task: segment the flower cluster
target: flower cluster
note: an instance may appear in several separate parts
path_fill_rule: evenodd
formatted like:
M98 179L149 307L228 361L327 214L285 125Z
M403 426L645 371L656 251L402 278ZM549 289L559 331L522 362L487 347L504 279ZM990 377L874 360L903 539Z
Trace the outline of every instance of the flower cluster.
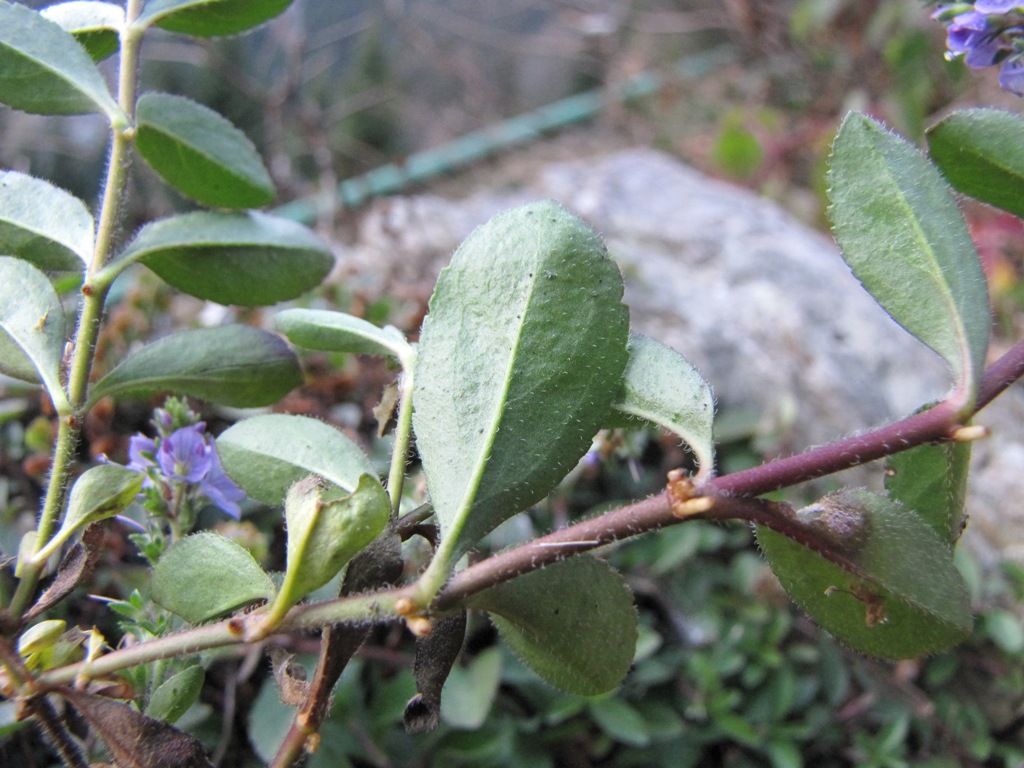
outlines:
M158 435L153 439L139 433L130 439L128 468L145 474L144 488L156 490L165 505L165 514L170 518L191 517L191 509L207 499L236 520L240 515L239 502L245 495L223 471L212 438L205 432L205 422L195 422L194 414L169 402L167 409L156 409L154 421Z
M947 58L961 58L968 67L978 69L999 64L999 84L1004 90L1024 97L1024 3L1011 0L977 0L973 3L943 4L932 16L947 25Z

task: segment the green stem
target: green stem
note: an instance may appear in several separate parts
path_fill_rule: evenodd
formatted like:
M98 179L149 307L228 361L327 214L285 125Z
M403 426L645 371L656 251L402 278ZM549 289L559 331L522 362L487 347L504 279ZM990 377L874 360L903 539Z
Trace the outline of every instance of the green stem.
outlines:
M400 385L399 406L391 464L387 484L392 512L392 519L396 520L399 513L403 490L408 451L411 437L412 399L414 384L415 352L411 350L411 359L403 360L403 372Z

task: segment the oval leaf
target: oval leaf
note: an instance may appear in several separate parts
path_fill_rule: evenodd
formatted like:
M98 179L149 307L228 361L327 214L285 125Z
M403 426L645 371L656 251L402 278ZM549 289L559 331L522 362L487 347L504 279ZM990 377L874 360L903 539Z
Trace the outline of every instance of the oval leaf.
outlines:
M310 417L281 414L267 414L240 421L222 433L217 440L218 453L225 471L251 497L270 505L281 505L291 485L313 473L350 492L355 489L361 475L374 473L373 465L363 451L339 430Z
M94 221L84 203L72 195L40 179L12 171L0 172L0 253L21 258L44 270L83 272L92 257L94 240Z
M960 535L965 523L964 508L971 451L970 442L924 445L888 457L886 461L885 486L890 496L918 514L944 541L954 545Z
M281 311L275 317L275 325L295 345L309 349L393 357L400 361L410 359L411 347L403 334L393 326L378 327L363 319L341 312L297 308Z
M855 650L889 659L911 658L945 650L968 637L973 623L966 587L952 559L952 549L929 525L899 503L864 490L840 492L798 512L796 517L831 545L832 559L762 526L757 529L758 542L784 588L818 624ZM833 561L842 558L842 567Z
M129 506L140 492L144 478L144 474L113 464L102 464L86 470L75 482L72 488L62 529L74 530L97 521L119 514Z
M184 538L172 545L157 563L152 572L152 597L155 602L193 624L211 619L258 600L272 598L276 590L270 578L260 567L246 549L227 537L211 532L201 532Z
M136 145L140 154L164 180L182 194L207 206L225 208L257 208L272 202L275 192L273 183L256 149L245 134L218 113L187 98L162 93L147 93L138 100Z
M1024 218L1024 120L1018 115L995 109L973 109L954 112L927 131L930 156L957 191Z
M293 352L281 338L271 333L247 326L232 325L220 327L184 331L160 339L133 353L95 384L90 394L90 405L105 396L143 396L162 391L171 391L234 407L253 407L271 405L302 382L301 370Z
M948 186L939 173L918 150L864 115L850 114L843 123L833 147L830 171L830 214L836 238L853 273L884 309L904 328L943 357L953 369L958 390L971 405L983 370L991 323L986 283L978 257Z
M0 355L0 372L32 381L41 381L59 412L65 412L69 407L60 380L60 368L65 340L65 321L61 303L51 284L41 272L26 262L10 257L0 257L0 324L0 351L7 353L16 350L14 355ZM35 375L29 378L28 363L35 369Z
M255 212L243 213L193 212L154 222L142 228L118 259L118 271L131 262L140 261L171 285L194 296L223 304L266 305L293 298L318 285L334 265L333 256L323 243L308 229L297 223Z
M120 43L120 32L124 26L125 16L122 8L113 4L96 0L70 0L70 1L46 7L39 12L45 18L57 24L63 29L73 35L94 61L100 61L118 51Z
M631 333L629 343L629 359L624 376L622 390L614 407L616 411L650 422L678 435L693 450L702 473L712 472L714 465L714 450L712 434L714 400L710 386L697 370L679 353L655 340L640 334Z
M52 22L23 6L0 1L0 102L25 112L45 114L80 114L94 112L104 112L114 125L127 125L127 118L110 95L106 83L90 57L71 35Z
M205 678L205 671L200 665L194 665L168 678L153 691L144 714L153 719L173 724L197 701L202 689Z
M487 611L504 639L525 664L550 683L568 692L583 695L595 695L615 689L623 680L633 661L637 635L637 615L631 594L620 575L604 562L589 556L578 556L529 573L481 592L470 599L469 608Z
M439 278L421 332L414 396L414 427L433 505L448 543L451 562L502 521L543 497L580 460L617 395L627 358L628 311L621 302L623 279L595 232L555 203L540 201L499 215L467 237Z
M185 34L206 37L232 35L259 25L280 14L291 4L292 0L149 0L139 19L139 23L147 25L156 24L164 29Z

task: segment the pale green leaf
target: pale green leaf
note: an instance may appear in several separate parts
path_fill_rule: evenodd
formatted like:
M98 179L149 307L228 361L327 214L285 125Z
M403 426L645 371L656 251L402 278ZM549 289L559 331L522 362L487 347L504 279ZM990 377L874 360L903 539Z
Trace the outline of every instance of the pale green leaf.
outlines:
M144 396L163 391L170 391L236 407L252 407L270 405L302 383L301 371L294 353L282 339L274 334L247 326L231 325L204 329L187 330L162 338L134 352L95 384L90 394L90 404L106 396Z
M59 298L45 275L28 263L19 259L0 256L0 352L6 352L0 359L0 372L20 378L42 382L59 412L66 412L69 408L60 379L60 369L65 341L65 319ZM35 369L35 375L28 379L28 363Z
M891 456L886 459L885 486L890 496L918 514L945 541L953 545L959 537L965 522L964 509L971 451L971 443L951 443L923 445Z
M1019 115L996 109L973 109L954 112L927 131L929 154L948 180L958 191L1020 217L1024 217L1024 119Z
M117 51L120 44L120 32L124 26L125 17L123 8L108 2L102 2L98 0L71 0L41 9L40 14L74 36L79 43L89 54L94 61L100 61Z
M77 479L72 487L68 502L68 506L62 529L78 529L92 523L121 513L131 504L140 492L144 478L143 474L115 464L100 464L87 470Z
M0 102L25 112L47 114L80 114L94 112L105 113L113 125L127 125L127 118L110 95L105 81L88 54L67 31L22 5L0 0Z
M854 274L882 307L903 327L943 357L953 370L957 387L969 407L974 398L984 366L991 324L986 280L962 216L948 186L938 171L917 149L862 114L850 114L843 123L833 146L830 171L830 213L836 238Z
M614 406L616 411L645 420L676 434L691 448L703 473L714 469L714 447L712 433L714 401L710 386L697 370L679 353L655 340L637 333L631 333L629 344L629 359L623 379L623 388Z
M915 657L946 650L969 636L973 621L966 587L952 559L952 548L927 523L895 501L861 489L833 494L795 514L796 520L813 533L819 552L760 525L756 533L763 552L787 592L821 626L853 649L880 657L894 659Z
M397 360L409 360L411 347L403 333L392 326L378 327L361 318L335 311L294 308L284 310L275 316L275 325L293 344L307 349L393 357Z
M202 666L194 665L172 676L159 685L153 692L147 705L144 714L151 718L173 724L197 701L202 689L205 678L205 672Z
M139 260L171 285L194 296L223 304L266 305L293 298L318 285L334 265L334 259L327 247L308 229L294 222L256 212L238 213L192 212L157 221L144 226L113 265L118 271Z
M414 427L431 497L452 561L502 521L545 496L585 453L618 393L627 358L628 312L622 302L622 277L594 231L555 203L541 201L500 214L468 236L439 278L421 331L414 397Z
M149 25L156 24L164 29L185 34L206 37L232 35L259 25L283 12L294 0L148 0L139 19L140 24Z
M205 205L218 208L256 208L270 203L275 195L273 183L255 147L245 134L216 112L185 97L159 93L147 93L140 97L137 107L137 124L136 145L140 154L168 184L184 195Z
M480 653L466 666L456 666L452 668L444 685L441 701L441 716L445 723L456 728L473 730L482 726L489 714L501 681L502 653L500 647L494 646Z
M471 597L468 607L487 611L504 639L525 664L550 683L568 692L583 695L594 695L613 690L621 683L633 662L637 633L637 616L631 593L618 573L603 562L589 556L578 556L532 572L490 588Z
M201 532L184 538L172 545L157 563L152 572L152 598L158 604L193 624L206 621L256 601L273 597L276 591L272 580L260 567L247 550L231 539L213 532Z
M337 429L310 417L281 414L266 414L240 421L222 433L217 440L218 453L226 473L251 497L267 504L281 505L289 489L294 483L311 474L320 476L332 484L351 492L356 488L361 475L374 473L374 468L366 454L351 440Z
M92 257L94 237L94 221L84 203L77 198L45 181L13 171L0 172L0 253L24 259L42 270L83 272Z

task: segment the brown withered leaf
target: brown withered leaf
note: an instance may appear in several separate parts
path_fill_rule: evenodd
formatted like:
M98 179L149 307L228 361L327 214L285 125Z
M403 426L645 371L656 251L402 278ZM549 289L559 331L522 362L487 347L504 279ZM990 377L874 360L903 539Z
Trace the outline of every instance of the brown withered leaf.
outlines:
M101 697L64 687L58 691L76 710L108 747L118 768L213 768L201 744L197 739L169 725L141 714L126 703Z
M80 541L68 550L61 561L57 573L49 585L25 616L25 623L30 621L62 600L80 583L89 577L99 558L105 530L101 524L93 524L84 531Z
M417 638L415 646L414 672L418 693L410 699L405 708L403 718L406 732L416 734L432 730L439 724L442 688L462 650L467 626L467 616L464 610L457 614L444 618L432 620L432 630L428 636Z

